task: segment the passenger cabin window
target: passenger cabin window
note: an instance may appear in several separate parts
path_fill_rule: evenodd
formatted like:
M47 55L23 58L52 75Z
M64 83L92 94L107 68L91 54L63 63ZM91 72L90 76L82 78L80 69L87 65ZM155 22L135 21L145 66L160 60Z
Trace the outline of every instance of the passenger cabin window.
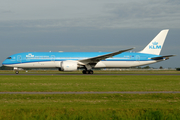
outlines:
M11 57L6 58L9 59L11 59Z

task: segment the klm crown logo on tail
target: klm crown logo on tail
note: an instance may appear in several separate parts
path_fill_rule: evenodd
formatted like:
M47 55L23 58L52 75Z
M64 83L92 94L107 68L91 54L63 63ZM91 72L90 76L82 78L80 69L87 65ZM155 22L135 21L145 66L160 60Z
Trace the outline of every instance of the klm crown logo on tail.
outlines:
M161 45L158 45L158 42L154 41L156 42L152 42L152 45L149 45L149 49L161 49Z

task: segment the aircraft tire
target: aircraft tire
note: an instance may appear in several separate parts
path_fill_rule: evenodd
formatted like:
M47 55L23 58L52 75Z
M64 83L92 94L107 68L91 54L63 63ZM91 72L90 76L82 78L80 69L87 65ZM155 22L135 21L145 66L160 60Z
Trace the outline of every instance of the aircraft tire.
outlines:
M19 74L19 71L15 71L15 74Z
M88 74L93 74L93 72L94 71L90 70L89 69Z
M84 74L89 74L89 71L88 70L84 71L87 73Z
M83 70L82 73L85 74L86 74L86 70Z
M91 70L83 70L82 73L85 74L93 74L93 71Z

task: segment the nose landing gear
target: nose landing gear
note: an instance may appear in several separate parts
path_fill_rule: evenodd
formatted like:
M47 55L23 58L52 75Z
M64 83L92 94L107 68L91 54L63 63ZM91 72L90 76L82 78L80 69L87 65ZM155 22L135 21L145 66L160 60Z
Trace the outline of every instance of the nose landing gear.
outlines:
M14 66L15 74L19 74L19 70L16 66L15 68Z
M15 71L15 74L19 74L19 71Z

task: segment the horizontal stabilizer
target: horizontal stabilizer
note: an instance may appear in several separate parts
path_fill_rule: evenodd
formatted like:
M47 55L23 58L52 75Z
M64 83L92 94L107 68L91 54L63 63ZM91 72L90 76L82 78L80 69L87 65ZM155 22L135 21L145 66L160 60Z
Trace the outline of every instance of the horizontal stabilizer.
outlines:
M160 60L165 59L166 60L170 58L168 57L172 57L177 55L165 55L167 56L154 57L149 59L156 60Z

